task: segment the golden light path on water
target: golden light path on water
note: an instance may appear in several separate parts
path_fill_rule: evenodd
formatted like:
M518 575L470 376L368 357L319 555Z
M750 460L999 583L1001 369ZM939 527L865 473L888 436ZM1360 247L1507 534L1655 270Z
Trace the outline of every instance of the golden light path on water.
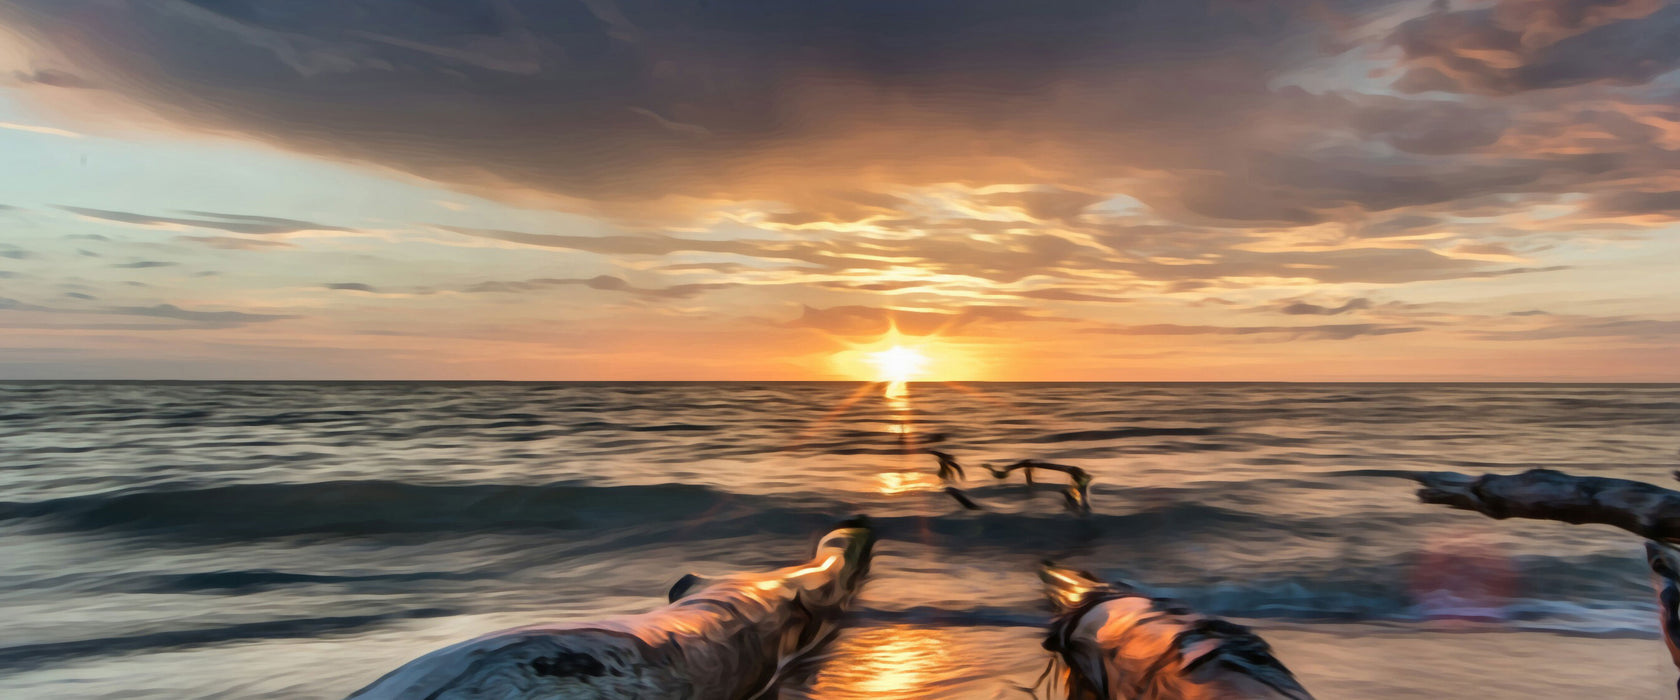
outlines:
M845 664L834 664L820 672L812 687L818 694L842 697L911 698L924 696L927 688L943 678L951 667L949 634L942 628L904 625L863 629L836 642L835 656L846 659Z

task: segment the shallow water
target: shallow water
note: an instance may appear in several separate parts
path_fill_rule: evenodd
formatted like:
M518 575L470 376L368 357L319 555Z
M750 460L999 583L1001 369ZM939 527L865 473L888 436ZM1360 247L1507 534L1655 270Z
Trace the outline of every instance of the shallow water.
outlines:
M1044 665L1033 565L1046 557L1131 581L1256 626L1321 697L1574 697L1601 687L1607 697L1672 697L1674 673L1657 638L1655 607L1637 538L1606 528L1486 518L1416 503L1410 484L1387 470L1515 471L1534 466L1671 483L1680 424L1680 386L1462 385L1017 384L915 385L903 401L858 384L494 384L0 383L0 698L339 698L421 652L501 626L645 610L682 574L771 568L803 559L813 535L843 515L869 513L885 538L852 627L783 690L794 698L1020 697ZM997 483L977 465L1029 457L1075 464L1096 474L1089 517L1064 512L1055 481ZM969 463L967 492L987 510L967 513L939 491L930 446Z

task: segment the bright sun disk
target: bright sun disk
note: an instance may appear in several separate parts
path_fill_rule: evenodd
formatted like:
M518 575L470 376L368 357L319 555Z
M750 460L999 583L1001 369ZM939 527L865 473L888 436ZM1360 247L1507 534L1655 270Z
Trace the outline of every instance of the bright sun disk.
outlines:
M896 382L906 382L923 372L928 363L928 358L921 352L916 349L895 345L888 349L868 354L865 358L878 370L881 381Z

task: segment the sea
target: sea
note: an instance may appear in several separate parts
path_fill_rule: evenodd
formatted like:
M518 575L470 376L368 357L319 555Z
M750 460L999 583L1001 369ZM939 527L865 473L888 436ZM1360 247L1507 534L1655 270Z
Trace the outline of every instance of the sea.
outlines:
M232 383L0 382L0 698L341 698L417 655L488 631L537 622L588 619L654 609L681 575L765 570L804 561L816 536L843 518L866 514L881 532L871 576L841 634L818 655L789 671L780 698L1045 698L1044 608L1034 571L1044 559L1089 570L1253 627L1318 698L1673 698L1678 675L1659 637L1657 604L1638 537L1607 527L1491 518L1418 502L1409 472L1513 473L1535 467L1677 485L1671 471L1680 466L1680 385L1455 384L911 383L902 393L865 383ZM1023 459L1075 465L1094 474L1088 515L1065 508L1060 474L996 479L980 466ZM960 487L981 509L969 511L944 492L930 448L951 454L968 468Z

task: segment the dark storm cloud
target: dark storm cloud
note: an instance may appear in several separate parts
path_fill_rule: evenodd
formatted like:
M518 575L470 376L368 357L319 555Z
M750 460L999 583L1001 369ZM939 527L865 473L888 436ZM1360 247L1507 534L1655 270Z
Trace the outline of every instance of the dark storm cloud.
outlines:
M60 209L83 216L109 221L138 225L167 225L214 229L231 233L261 235L291 233L301 231L348 231L349 229L300 220L272 217L192 211L184 212L192 217L165 217L129 212L64 206Z
M894 329L906 335L919 336L935 335L960 336L977 334L982 327L1007 324L1064 320L1034 315L1027 307L1007 306L967 306L954 311L911 310L849 305L821 309L805 306L801 317L784 325L790 327L820 330L834 335L863 337L884 335Z
M1222 152L1269 94L1267 83L1281 68L1316 53L1317 1L1151 0L969 0L849 0L845 2L705 2L693 0L298 0L281 4L172 0L13 0L6 15L68 56L75 72L185 124L246 132L303 151L386 164L433 179L485 186L508 185L596 200L645 199L671 193L746 199L771 192L808 215L848 217L870 209L851 184L826 188L825 176L867 169L886 179L917 183L989 178L978 162L1003 158L1018 175L1067 158L1103 168L1160 166Z
M1663 0L1502 0L1491 7L1477 6L1459 11L1441 10L1403 23L1391 37L1414 67L1398 82L1401 89L1414 92L1434 90L1503 94L1592 83L1643 84L1680 66L1680 6Z

